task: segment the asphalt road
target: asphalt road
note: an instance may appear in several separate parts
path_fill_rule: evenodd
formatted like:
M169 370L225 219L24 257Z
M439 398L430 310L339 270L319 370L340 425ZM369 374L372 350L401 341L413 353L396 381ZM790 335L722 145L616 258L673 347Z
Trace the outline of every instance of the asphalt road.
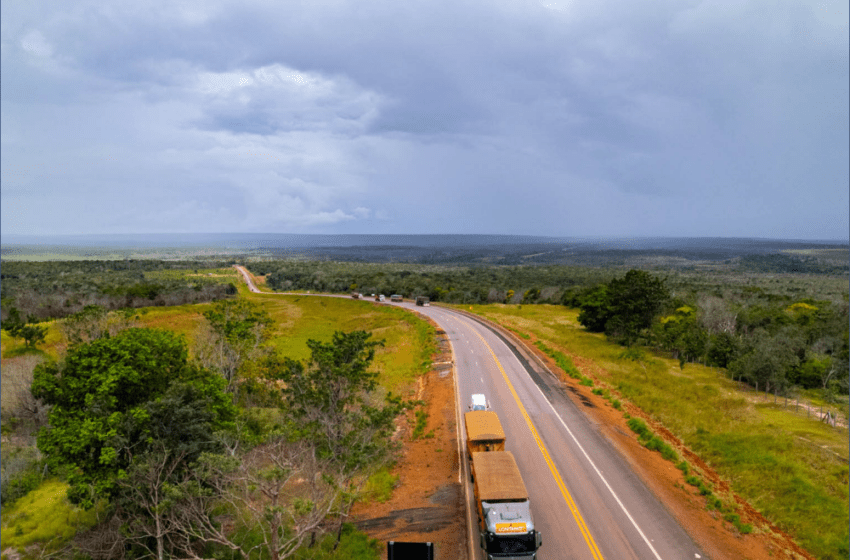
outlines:
M536 528L542 533L543 543L538 555L539 560L677 560L707 558L677 522L631 470L628 465L567 394L562 384L544 370L525 352L506 338L470 316L439 306L418 307L411 303L395 304L429 316L446 331L453 350L457 383L458 410L466 412L471 394L484 393L501 420L506 436L506 449L513 453L528 489ZM470 527L470 558L483 558L478 542L478 532L468 475L465 462L463 476L467 483L468 520ZM459 421L460 441L465 441L464 424ZM242 271L253 292L257 290Z
M406 303L402 304L430 317L446 331L453 348L458 384L459 410L465 411L473 393L484 393L502 422L506 435L506 447L515 457L529 492L535 524L544 537L538 556L540 560L573 559L646 560L707 558L665 508L643 484L593 424L567 395L563 386L528 356L512 348L507 339L469 316L438 306L419 307ZM477 523L472 516L472 542L477 543ZM477 544L473 548L474 559L483 557Z

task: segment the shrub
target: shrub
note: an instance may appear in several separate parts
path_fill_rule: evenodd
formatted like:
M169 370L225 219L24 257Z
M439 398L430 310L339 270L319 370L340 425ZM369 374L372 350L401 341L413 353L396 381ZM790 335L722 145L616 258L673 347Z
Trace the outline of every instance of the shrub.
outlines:
M390 473L390 466L381 469L371 476L367 482L363 494L363 498L381 503L384 503L392 497L392 493L399 479L399 475L394 475Z
M5 508L13 505L21 498L37 488L42 483L42 476L36 463L35 468L31 468L19 473L8 481L4 483L0 492L0 500Z
M648 439L651 435L650 430L642 420L638 418L632 418L628 420L627 424L632 431L636 433L641 440Z
M53 480L45 482L22 498L9 510L5 511L3 517L4 526L0 538L4 547L14 547L19 550L32 544L41 543L55 547L72 538L79 529L95 525L99 511L99 507L84 511L70 505L66 497L68 484Z
M418 410L415 413L416 421L413 430L411 434L411 440L414 441L418 439L423 436L427 424L428 418L428 414L426 411Z
M741 523L740 522L740 517L738 514L732 513L728 513L724 515L723 519L726 521L736 525Z

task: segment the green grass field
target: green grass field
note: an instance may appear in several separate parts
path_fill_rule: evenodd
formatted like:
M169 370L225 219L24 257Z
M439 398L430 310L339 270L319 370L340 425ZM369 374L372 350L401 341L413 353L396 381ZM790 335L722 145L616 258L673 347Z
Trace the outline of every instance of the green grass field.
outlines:
M731 484L732 488L819 559L848 558L848 432L846 428L833 428L812 418L785 408L783 400L764 399L764 395L742 390L720 370L690 363L681 370L677 361L645 351L640 360L623 357L624 348L607 341L603 335L586 332L577 322L578 312L560 306L542 305L497 305L473 306L472 311L516 331L529 333L549 347L572 358L583 374L592 378L596 386L607 387L621 398L630 401L674 433ZM846 406L839 408L846 419ZM468 311L470 306L458 306Z
M374 367L380 374L379 382L383 387L397 394L404 394L409 392L416 377L428 369L431 354L435 351L433 327L408 312L394 307L379 305L369 301L340 298L292 295L245 294L247 298L262 305L276 321L276 327L273 337L273 344L278 354L298 360L309 359L308 339L330 341L334 331L366 330L373 333L373 339L385 340L385 346L377 349Z

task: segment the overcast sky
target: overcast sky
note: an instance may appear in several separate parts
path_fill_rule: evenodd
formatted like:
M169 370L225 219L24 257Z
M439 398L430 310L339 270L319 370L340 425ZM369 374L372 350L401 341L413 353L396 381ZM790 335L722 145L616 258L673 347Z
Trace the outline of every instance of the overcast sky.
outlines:
M449 0L107 1L29 0L0 3L2 54L0 158L3 234L49 234L183 232L388 233L493 233L568 236L709 236L847 240L850 227L848 9L847 0L677 0L637 2L633 0Z

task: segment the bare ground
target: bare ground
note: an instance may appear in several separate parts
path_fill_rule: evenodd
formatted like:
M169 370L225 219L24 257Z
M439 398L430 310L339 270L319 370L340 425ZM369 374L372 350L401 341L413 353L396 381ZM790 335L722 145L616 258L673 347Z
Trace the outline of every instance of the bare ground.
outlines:
M463 502L463 490L459 480L460 469L456 423L454 375L449 348L443 332L438 328L440 352L432 359L436 367L421 379L416 398L425 401L424 409L428 414L428 422L423 434L427 435L411 442L409 429L404 430L401 437L405 440L403 454L393 472L400 479L391 499L385 503L357 504L352 513L359 528L379 541L422 542L434 542L435 558L439 560L467 560L466 518ZM414 425L412 412L408 424ZM387 557L385 548L382 558Z

